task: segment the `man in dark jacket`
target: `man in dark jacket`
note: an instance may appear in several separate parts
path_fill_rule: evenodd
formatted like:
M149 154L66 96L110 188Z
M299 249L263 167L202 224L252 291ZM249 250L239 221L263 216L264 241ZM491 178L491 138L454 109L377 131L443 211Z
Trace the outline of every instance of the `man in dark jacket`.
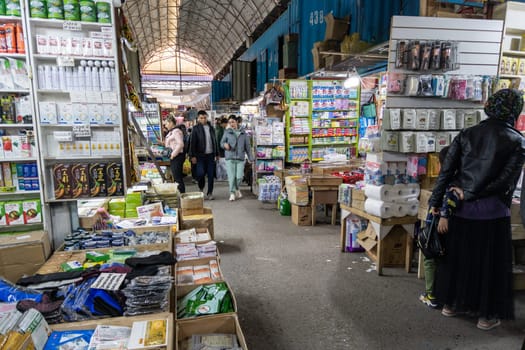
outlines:
M208 120L208 116L205 110L200 110L197 115L197 123L193 128L190 141L189 154L191 163L196 165L196 175L199 189L204 192L205 180L206 175L208 178L208 186L206 198L210 200L214 199L213 194L214 176L216 164L215 161L218 156L218 150L215 132L214 128Z

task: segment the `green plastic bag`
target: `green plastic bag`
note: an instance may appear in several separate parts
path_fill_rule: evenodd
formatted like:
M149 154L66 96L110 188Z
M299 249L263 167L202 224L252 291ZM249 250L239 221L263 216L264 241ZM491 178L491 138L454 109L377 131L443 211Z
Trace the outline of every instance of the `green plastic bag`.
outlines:
M279 202L279 211L281 216L291 216L291 207L290 203L287 198L287 196L285 192L282 192L279 197L280 198L278 202Z

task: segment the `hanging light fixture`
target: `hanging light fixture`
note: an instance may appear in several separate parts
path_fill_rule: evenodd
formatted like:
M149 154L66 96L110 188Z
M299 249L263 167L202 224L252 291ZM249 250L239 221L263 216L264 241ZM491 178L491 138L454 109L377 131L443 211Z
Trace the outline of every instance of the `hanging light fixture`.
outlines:
M347 74L347 77L343 84L345 88L355 88L359 86L361 82L360 76L359 75L355 68L354 68L351 73L350 70Z

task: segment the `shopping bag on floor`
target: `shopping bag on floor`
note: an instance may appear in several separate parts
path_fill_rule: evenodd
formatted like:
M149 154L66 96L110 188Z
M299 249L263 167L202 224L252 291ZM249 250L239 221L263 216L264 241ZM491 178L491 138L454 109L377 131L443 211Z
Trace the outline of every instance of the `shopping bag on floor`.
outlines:
M228 176L227 177L226 164L225 158L219 158L219 159L216 163L216 174L217 180L227 180Z

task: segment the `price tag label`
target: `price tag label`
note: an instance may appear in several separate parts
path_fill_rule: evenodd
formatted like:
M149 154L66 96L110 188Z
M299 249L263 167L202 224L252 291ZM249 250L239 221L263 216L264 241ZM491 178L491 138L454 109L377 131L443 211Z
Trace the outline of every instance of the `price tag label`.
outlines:
M71 92L70 93L70 99L71 103L85 103L89 100L86 99L86 93L82 91L73 91Z
M75 65L74 59L72 57L66 56L60 56L58 57L57 58L57 66L68 67L74 67Z
M82 125L74 125L72 130L75 137L79 138L80 137L91 137L91 128L89 124L84 124Z
M63 29L65 30L74 31L81 31L81 23L77 21L65 21L63 25Z

